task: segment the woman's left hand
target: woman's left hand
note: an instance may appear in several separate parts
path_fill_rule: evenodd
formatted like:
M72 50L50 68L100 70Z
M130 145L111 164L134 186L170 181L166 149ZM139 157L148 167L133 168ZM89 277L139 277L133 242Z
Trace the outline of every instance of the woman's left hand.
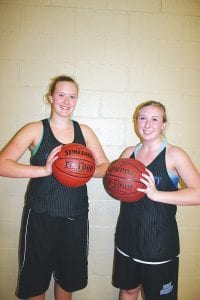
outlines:
M140 180L146 187L147 188L138 188L137 190L146 194L148 198L152 199L150 200L155 200L155 195L157 191L155 183L155 180L153 175L152 172L147 169L146 170L147 173L142 173L142 176Z

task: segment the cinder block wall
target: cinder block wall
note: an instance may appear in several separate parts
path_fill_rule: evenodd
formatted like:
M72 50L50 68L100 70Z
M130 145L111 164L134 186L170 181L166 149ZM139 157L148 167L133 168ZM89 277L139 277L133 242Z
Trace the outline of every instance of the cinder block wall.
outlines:
M200 2L193 0L30 0L0 0L0 9L0 146L2 147L19 128L29 121L41 119L48 115L49 109L43 97L51 77L62 73L75 76L80 85L80 95L74 118L91 126L98 136L110 160L117 158L125 146L137 143L138 139L134 133L131 120L134 108L140 102L147 99L153 99L164 102L168 111L169 123L167 138L170 142L182 147L188 152L198 168L200 167L200 144L199 140L200 124L199 120L200 102ZM112 287L111 282L114 231L119 208L119 202L109 197L104 190L101 179L92 179L88 185L90 200L90 244L89 267L89 284L86 289L74 294L74 300L117 300L118 290ZM0 300L13 300L17 275L17 257L18 239L23 201L27 180L0 178ZM179 300L199 300L200 288L200 223L199 219L200 207L179 207L177 216L181 238L180 279ZM48 300L53 299L53 287L52 282L47 295ZM29 152L21 160L25 162L29 162Z

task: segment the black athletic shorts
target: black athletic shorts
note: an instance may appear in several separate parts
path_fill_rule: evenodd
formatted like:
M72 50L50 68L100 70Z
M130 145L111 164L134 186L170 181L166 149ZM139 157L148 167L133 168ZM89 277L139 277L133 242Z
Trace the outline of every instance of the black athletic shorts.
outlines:
M19 272L16 296L22 299L36 296L44 293L48 288L53 274L56 282L66 291L71 292L83 289L87 284L88 275L87 268L88 263L87 259L88 255L88 215L72 217L73 218L52 217L45 214L39 214L29 210L30 211L25 211L22 223L21 238L19 256Z
M177 300L178 280L178 271L179 259L178 257L166 263L158 264L148 264L134 261L131 257L127 257L122 254L116 249L115 251L113 271L113 286L114 286L120 289L127 290L135 289L140 285L142 286L146 300Z

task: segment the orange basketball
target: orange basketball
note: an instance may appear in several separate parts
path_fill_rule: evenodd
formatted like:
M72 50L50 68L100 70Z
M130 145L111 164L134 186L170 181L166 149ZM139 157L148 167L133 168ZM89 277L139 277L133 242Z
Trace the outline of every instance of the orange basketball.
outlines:
M134 202L139 200L146 195L142 192L137 191L137 188L144 188L145 186L140 180L142 173L146 173L145 169L145 165L141 162L135 159L127 158L120 158L120 159L113 161L109 166L107 170L106 175L103 180L105 191L114 198L126 202Z
M81 144L75 143L71 143L62 146L61 150L58 154L58 158L55 161L52 166L52 171L54 176L57 180L59 182L65 186L72 187L79 187L85 184L90 180L94 173L95 169L95 160L93 155L91 151L85 146Z

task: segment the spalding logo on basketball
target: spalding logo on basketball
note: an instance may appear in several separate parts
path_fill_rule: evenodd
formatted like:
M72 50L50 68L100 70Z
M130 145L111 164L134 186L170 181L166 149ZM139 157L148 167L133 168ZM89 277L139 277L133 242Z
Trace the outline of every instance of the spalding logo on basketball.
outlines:
M139 200L146 195L142 192L137 191L137 188L145 188L145 186L140 180L142 173L146 173L145 169L145 165L141 162L135 159L127 158L121 158L114 161L110 164L108 168L105 176L103 180L104 187L108 194L114 198L126 202L134 202Z
M94 173L95 169L95 160L93 155L91 151L85 146L81 144L75 143L71 143L62 146L61 150L58 154L58 159L53 163L52 167L52 171L54 176L57 180L59 182L65 186L72 187L79 187L85 184L90 180Z

